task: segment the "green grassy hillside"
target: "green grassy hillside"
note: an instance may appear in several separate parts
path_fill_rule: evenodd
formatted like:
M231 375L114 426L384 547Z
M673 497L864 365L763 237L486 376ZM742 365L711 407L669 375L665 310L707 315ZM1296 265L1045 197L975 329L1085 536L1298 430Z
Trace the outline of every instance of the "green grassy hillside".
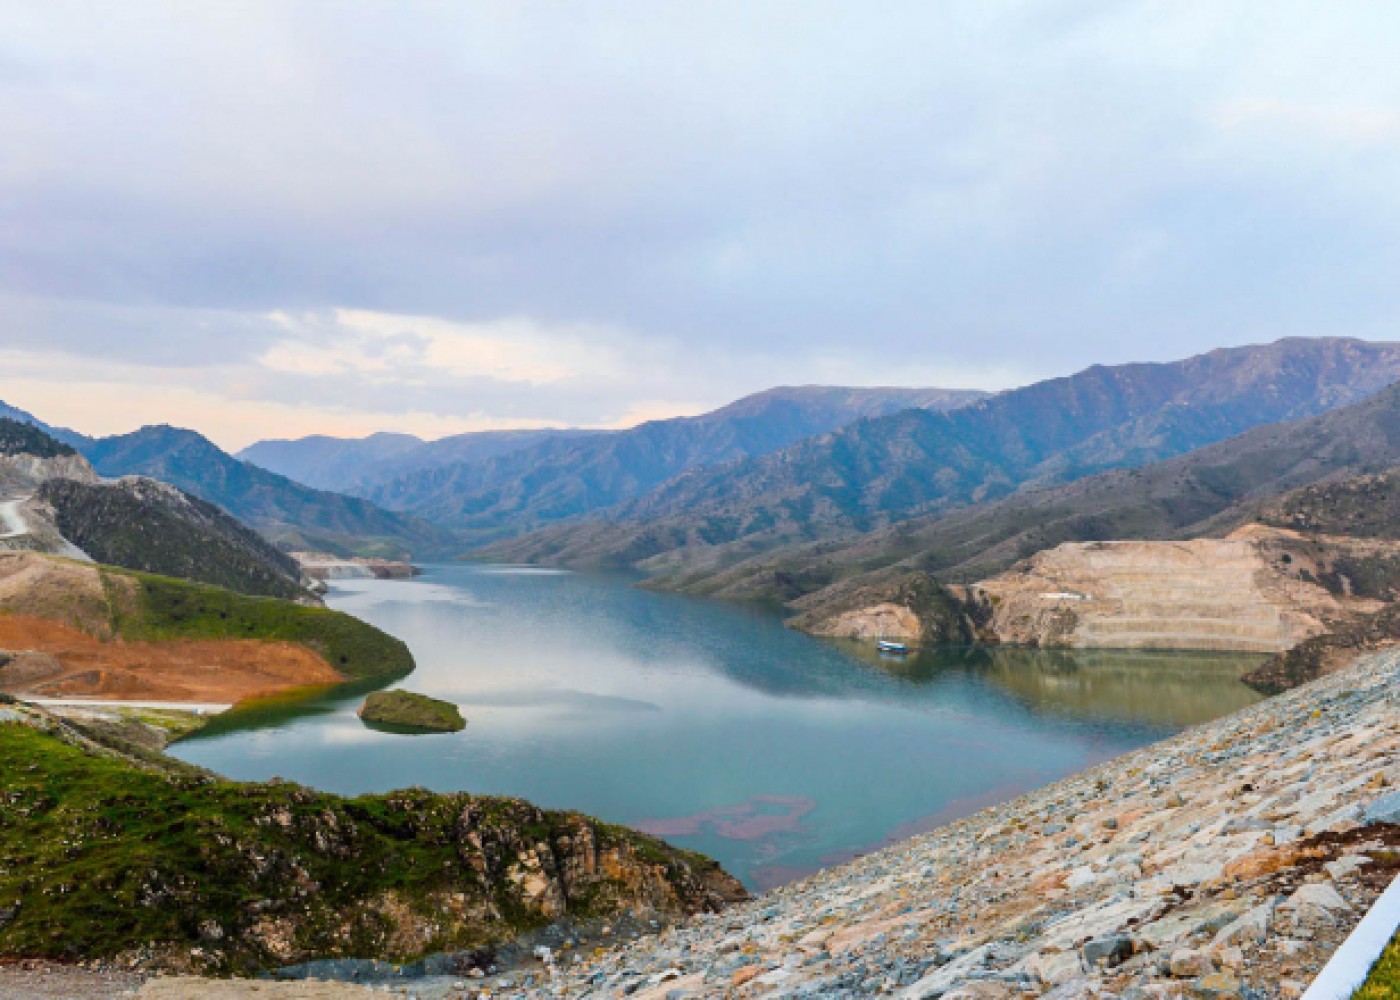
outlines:
M352 680L387 680L410 673L415 664L405 643L354 617L336 611L269 598L243 596L223 589L169 578L104 568L103 572L116 634L125 638L148 640L195 639L244 639L281 640L301 643L317 651L334 667Z

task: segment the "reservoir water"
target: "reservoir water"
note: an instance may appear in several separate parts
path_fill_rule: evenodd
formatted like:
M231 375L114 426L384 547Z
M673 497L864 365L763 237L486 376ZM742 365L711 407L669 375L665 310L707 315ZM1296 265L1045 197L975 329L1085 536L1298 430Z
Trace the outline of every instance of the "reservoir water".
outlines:
M438 790L521 796L544 806L573 809L656 833L678 845L710 854L753 889L772 886L1018 794L1258 700L1237 678L1259 658L1209 654L944 648L893 661L876 655L871 644L834 644L793 632L767 611L638 590L626 579L523 568L462 565L431 568L413 581L342 581L327 602L407 641L419 667L398 686L457 702L469 722L464 733L407 737L368 729L354 715L362 695L331 697L229 713L205 735L172 746L175 755L238 779L285 778L348 795L418 785Z

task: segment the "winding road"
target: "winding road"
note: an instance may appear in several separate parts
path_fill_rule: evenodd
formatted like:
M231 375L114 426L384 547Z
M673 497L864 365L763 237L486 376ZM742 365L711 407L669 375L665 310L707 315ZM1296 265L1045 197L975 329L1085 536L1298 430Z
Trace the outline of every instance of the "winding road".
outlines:
M0 500L0 530L0 540L15 538L29 534L30 530L20 512L20 506L30 498L26 496L5 500Z

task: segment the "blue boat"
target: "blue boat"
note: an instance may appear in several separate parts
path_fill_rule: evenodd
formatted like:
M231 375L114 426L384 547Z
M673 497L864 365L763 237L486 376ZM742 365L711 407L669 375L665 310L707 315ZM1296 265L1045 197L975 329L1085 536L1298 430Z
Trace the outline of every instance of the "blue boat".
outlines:
M909 648L905 643L881 640L877 642L877 648L879 652L894 655L905 655L910 652Z

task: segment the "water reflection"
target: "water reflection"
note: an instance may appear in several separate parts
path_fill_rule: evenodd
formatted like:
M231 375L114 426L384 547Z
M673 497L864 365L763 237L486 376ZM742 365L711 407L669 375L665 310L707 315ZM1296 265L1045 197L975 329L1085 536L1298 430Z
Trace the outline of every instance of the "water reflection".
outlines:
M415 581L345 581L331 601L407 641L419 664L401 686L460 704L469 723L463 732L417 740L367 729L354 714L363 692L336 691L301 701L284 699L232 713L175 753L237 778L262 779L277 775L346 794L408 786L514 795L660 831L679 845L709 853L752 886L770 885L1026 790L1256 700L1238 678L1257 658L1182 654L941 648L897 661L881 660L867 644L833 644L792 632L771 612L641 591L618 577L502 572L494 567L437 567Z
M1136 719L1157 726L1183 728L1203 723L1253 704L1260 696L1238 681L1242 674L1263 660L1255 654L1137 650L1080 650L1003 647L938 648L899 658L877 654L865 643L841 643L845 652L868 666L915 684L933 684L950 671L970 672L1007 691L1035 710L1089 717L1104 715Z

